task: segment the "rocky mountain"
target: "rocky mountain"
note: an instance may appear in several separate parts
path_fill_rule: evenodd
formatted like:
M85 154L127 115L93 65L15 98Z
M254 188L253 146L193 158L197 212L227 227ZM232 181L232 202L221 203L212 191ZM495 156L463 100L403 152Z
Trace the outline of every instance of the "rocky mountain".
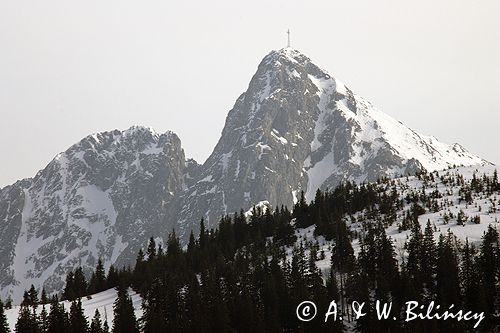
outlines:
M1 190L0 196L0 285L4 290L12 288L14 299L18 301L24 289L32 283L39 286L43 283L49 293L62 288L65 272L81 265L88 270L95 266L100 256L108 267L113 263L119 266L130 263L149 236L166 234L171 222L175 217L176 198L196 177L198 165L193 159L186 162L179 138L172 131L159 135L149 128L133 127L125 131L114 131L88 136L59 155L32 179L18 182Z
M199 217L203 215L209 226L215 226L221 214L247 209L254 203L266 200L273 205L292 205L301 191L305 191L307 200L312 200L318 188L334 187L343 180L373 181L382 176L393 176L410 174L423 167L429 170L443 169L453 165L469 165L487 163L482 159L468 152L458 144L443 144L433 137L421 135L373 107L370 103L354 93L341 82L317 66L307 57L295 49L288 48L270 52L262 61L250 82L248 90L240 96L229 113L220 139L213 152L204 164L201 178L185 195L179 218L179 228L184 239L190 230L197 228Z
M173 133L158 134L146 127L133 127L127 130L106 132L89 136L59 155L33 178L19 181L0 190L0 298L11 294L17 302L31 283L38 287L45 286L47 292L60 291L65 273L79 265L89 271L101 256L107 269L110 265L133 264L138 250L153 234L160 242L174 227L184 242L192 230L197 231L200 218L204 217L209 228L215 227L221 215L247 209L258 202L267 201L272 205L292 205L303 190L310 201L318 188L332 187L343 180L372 181L382 176L405 175L423 167L429 170L443 169L453 165L470 165L488 163L457 144L447 145L434 138L419 134L378 110L296 50L288 48L269 53L261 62L246 91L238 99L229 113L220 140L203 166L192 160L186 160L179 138Z
M390 223L387 214L374 213L369 209L363 209L352 215L347 213L343 218L350 229L361 235L366 232L364 227L367 221L373 223L381 220L387 223L386 232L391 238L397 254L396 259L401 261L405 250L405 243L411 236L411 231L401 227L405 217L412 208L414 201L408 202L407 197L419 197L424 193L432 200L423 199L420 203L421 207L425 207L418 217L418 221L423 231L429 221L434 230L434 237L437 242L441 235L446 235L451 231L456 237L457 241L463 245L467 240L471 245L480 247L483 237L489 226L500 229L499 191L492 191L484 186L489 181L483 181L485 175L490 181L495 178L495 166L471 166L450 169L423 175L398 178L376 184L377 192L384 193L389 197L395 194L402 204L395 212L396 220ZM318 252L325 254L317 257L315 265L327 275L331 265L332 248L336 245L334 240L328 240L322 235L318 237L315 233L316 226L312 225L305 228L299 228L295 230L296 239L295 246L302 244L318 244ZM113 304L116 298L116 290L111 289L82 298L82 307L87 318L92 318L96 310L100 312L101 318L108 318L108 323L113 321ZM136 318L140 318L143 313L141 296L130 289L129 292L133 301ZM5 311L12 331L13 331L20 311L19 305ZM287 260L291 263L293 255L293 245L283 247ZM360 238L355 238L352 243L354 252L357 256L361 250ZM59 302L69 311L71 301ZM35 308L39 315L42 310L42 304ZM265 203L261 203L260 207L264 210L268 208ZM249 218L253 214L251 209L245 215ZM306 248L305 255L309 258L310 250ZM437 212L433 203L434 199L438 208ZM457 221L462 213L462 222ZM482 183L474 182L474 178Z

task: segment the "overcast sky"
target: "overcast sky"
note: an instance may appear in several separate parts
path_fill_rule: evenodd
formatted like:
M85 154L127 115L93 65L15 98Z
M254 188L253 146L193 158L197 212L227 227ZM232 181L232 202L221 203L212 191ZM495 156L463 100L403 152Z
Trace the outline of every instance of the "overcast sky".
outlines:
M0 5L0 188L18 179L32 176L56 155L89 134L106 130L125 129L134 124L150 126L161 132L171 129L180 136L187 156L193 157L201 163L207 158L219 138L227 114L238 96L245 90L260 61L270 50L285 47L286 29L291 28L292 45L383 111L423 134L430 134L447 143L458 142L471 151L500 165L500 19L500 0L435 0L405 1L397 0L289 1L133 1L1 0Z

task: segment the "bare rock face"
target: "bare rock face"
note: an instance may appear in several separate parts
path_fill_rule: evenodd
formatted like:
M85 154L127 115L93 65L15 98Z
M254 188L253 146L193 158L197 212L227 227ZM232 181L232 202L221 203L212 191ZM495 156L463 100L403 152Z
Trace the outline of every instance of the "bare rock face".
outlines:
M420 135L377 109L296 50L287 48L269 53L261 62L246 91L238 99L229 113L220 140L203 166L191 159L186 160L179 138L172 132L158 134L148 128L136 126L124 131L105 132L88 136L59 155L33 178L19 181L0 190L0 297L13 296L15 301L19 301L24 290L33 284L40 289L43 285L49 293L61 291L67 271L82 266L88 272L96 265L98 258L102 258L107 269L110 265L133 265L139 248L144 247L151 235L163 242L171 229L176 229L182 241L186 241L191 231L198 232L199 222L203 216L209 228L215 228L222 214L230 214L266 200L272 205L292 205L301 191L305 191L307 200L312 200L318 188L331 188L344 180L373 181L382 176L405 175L423 167L429 170L443 169L451 165L470 165L487 163L457 144L447 146L433 137Z

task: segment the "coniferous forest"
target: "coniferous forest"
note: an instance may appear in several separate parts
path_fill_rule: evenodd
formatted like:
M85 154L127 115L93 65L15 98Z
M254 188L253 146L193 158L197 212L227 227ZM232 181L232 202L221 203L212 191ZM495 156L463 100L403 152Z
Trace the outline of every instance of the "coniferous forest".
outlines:
M133 268L111 268L106 272L100 259L92 275L88 279L80 268L67 274L65 291L59 297L37 292L34 287L25 292L15 329L17 333L38 332L116 332L343 332L348 331L371 332L494 332L500 330L500 245L498 229L490 225L479 243L459 240L451 231L436 238L434 222L429 221L423 228L417 217L429 211L447 209L436 201L440 194L432 189L401 196L393 180L383 179L376 183L356 185L348 182L331 191L317 192L314 200L307 204L303 193L291 211L286 207L266 208L255 206L249 215L242 212L221 218L217 229L207 230L202 219L197 234L191 233L187 246L183 247L172 230L165 245L157 244L152 236L145 250L140 250ZM475 320L419 320L405 321L405 302L412 300L422 304L436 303L443 309L450 308L484 312L484 320L474 329ZM431 178L441 177L441 182L452 182L460 188L460 201L472 202L474 197L486 193L500 193L497 175L475 177L469 183L456 176L442 176L424 172L416 176L431 183ZM83 316L81 298L113 287L117 288L118 296L114 304L114 320L108 323L97 310L93 318ZM385 228L394 223L409 233L404 245L404 255L400 254ZM317 317L310 321L299 321L296 312L297 306L304 301L312 301L317 307ZM143 316L136 319L129 293L130 287L143 298ZM376 311L376 300L393 304L389 319L378 319ZM448 223L481 223L476 218L445 213ZM0 333L9 332L3 309L11 305L0 303ZM333 300L338 307L337 321L332 315L325 324L325 316ZM364 303L364 316L357 317L351 305L353 301ZM72 301L69 312L57 302L61 299ZM313 241L302 237L304 229L314 233ZM328 252L319 246L319 241L329 242ZM329 261L328 267L318 267L317 261ZM36 304L43 304L42 312L33 310ZM353 229L349 224L360 226Z

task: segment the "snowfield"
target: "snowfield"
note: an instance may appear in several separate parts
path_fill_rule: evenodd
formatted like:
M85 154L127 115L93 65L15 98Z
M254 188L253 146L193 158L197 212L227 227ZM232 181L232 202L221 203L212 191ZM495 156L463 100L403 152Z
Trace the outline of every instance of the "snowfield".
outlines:
M421 192L424 185L427 195L437 189L442 196L437 202L446 206L437 212L427 212L418 218L423 232L428 220L435 230L434 234L436 241L440 234L446 235L450 230L462 243L467 239L469 243L479 245L485 232L490 224L500 230L500 196L498 192L488 195L481 193L473 198L472 204L467 204L463 199L460 203L459 186L444 185L436 175L434 182L427 182L420 180L416 176L397 178L393 180L397 188L401 200L410 192ZM318 242L320 248L319 252L324 251L325 258L316 262L317 266L324 271L330 268L331 249L334 241L326 241L323 236L316 237L314 234L315 226L313 225L307 228L296 230L297 244L301 242ZM410 230L400 231L397 224L402 220L405 210L410 209L410 204L405 204L403 209L397 212L396 222L386 228L386 234L392 238L399 261L406 255L404 245L410 234ZM438 175L447 177L459 175L463 176L466 184L470 183L475 173L478 179L485 175L491 177L496 168L493 164L483 166L472 166L455 168L437 171ZM362 232L361 221L371 221L365 218L364 212L359 212L353 215L357 222L352 222L350 217L345 217L346 223L354 231ZM467 221L462 225L457 224L456 217L459 211L464 211ZM354 239L352 245L356 256L360 249L359 239ZM454 216L449 222L445 223L444 216L445 212ZM471 218L479 215L480 224L472 223ZM292 257L292 248L287 248L288 259ZM306 256L310 252L306 250Z

